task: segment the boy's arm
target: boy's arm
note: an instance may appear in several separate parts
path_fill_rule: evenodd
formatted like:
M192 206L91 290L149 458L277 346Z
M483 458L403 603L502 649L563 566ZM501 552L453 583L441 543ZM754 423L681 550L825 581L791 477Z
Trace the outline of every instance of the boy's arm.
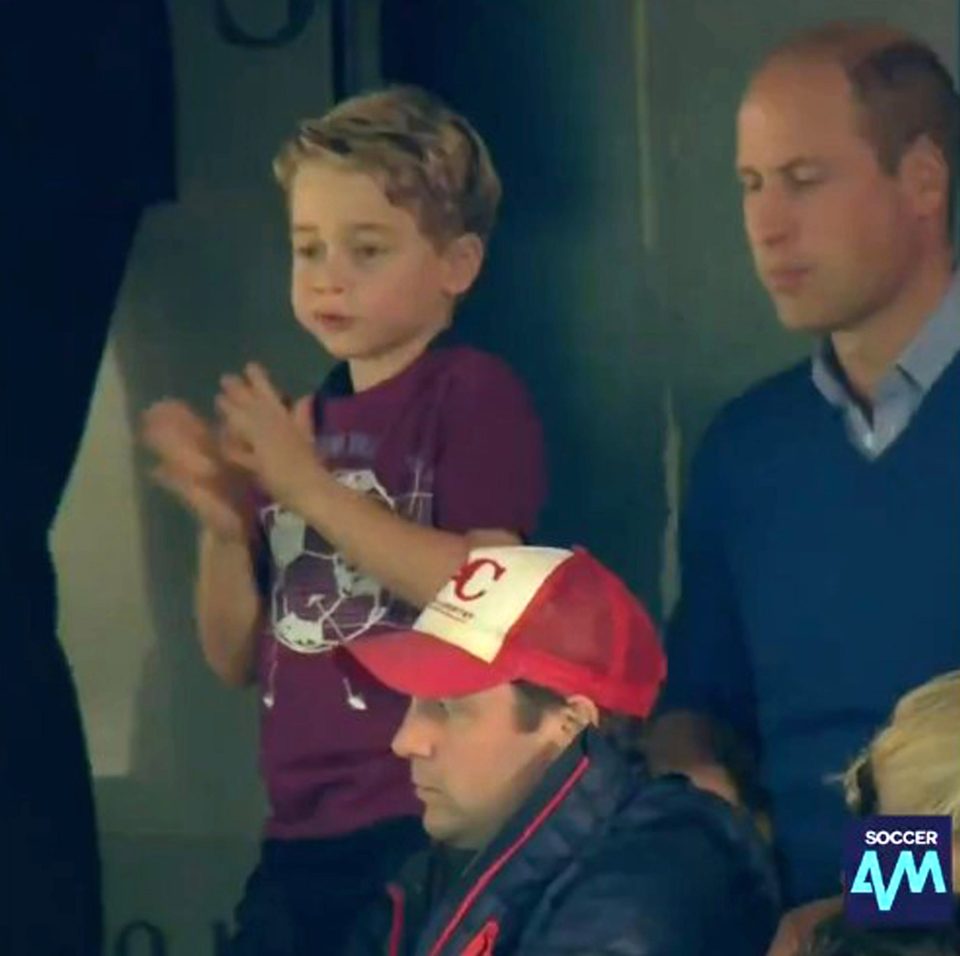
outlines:
M301 516L352 563L356 564L390 590L415 607L421 608L428 604L463 563L472 547L519 544L520 537L504 529L478 529L462 534L419 525L395 514L366 496L344 486L325 470L316 476L312 493L304 496L299 512Z
M222 537L207 529L202 529L199 542L199 563L195 596L195 608L202 649L208 665L225 684L238 687L249 686L255 679L256 640L262 617L262 600L256 582L251 545L242 538Z
M164 400L153 404L142 416L141 440L159 459L151 475L193 514L200 526L198 569L195 596L195 610L204 657L217 675L228 684L241 687L252 681L256 632L262 607L254 576L250 538L251 521L249 487L225 462L225 438L216 436L211 426L180 400Z
M351 561L415 607L425 607L475 547L516 544L531 530L542 499L542 442L538 424L515 377L497 364L473 377L467 374L456 380L442 407L444 442L435 477L437 527L425 527L398 516L358 492L343 486L318 462L312 445L260 368L248 367L245 381L230 378L218 403L230 426L247 443L249 451L239 463L252 470L274 498L299 515Z
M519 380L506 365L487 355L473 354L453 374L441 408L441 451L434 466L434 528L418 525L387 511L372 500L344 487L326 472L301 515L351 560L415 607L424 607L464 562L469 552L476 547L519 545L533 531L543 498L543 443L539 421Z
M696 784L736 803L744 801L743 787L724 759L724 750L750 752L756 748L756 717L752 670L740 623L737 595L728 562L723 530L729 500L723 489L723 432L715 426L709 431L693 464L690 486L681 529L682 594L667 632L668 678L648 741L650 766L656 773L677 772L686 774Z

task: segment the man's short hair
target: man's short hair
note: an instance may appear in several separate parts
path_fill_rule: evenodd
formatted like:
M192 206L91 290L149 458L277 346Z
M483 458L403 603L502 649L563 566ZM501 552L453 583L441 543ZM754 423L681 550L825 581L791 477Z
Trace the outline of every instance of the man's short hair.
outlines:
M531 682L520 680L512 682L515 692L517 728L525 732L533 732L538 729L546 713L564 708L567 701L567 696L553 690ZM624 714L617 714L600 708L598 731L621 753L628 756L642 752L645 740L646 722L640 718Z
M860 109L864 135L874 148L881 168L890 175L895 174L906 151L922 136L927 136L943 154L950 172L949 223L952 230L955 216L960 144L960 97L949 71L929 45L901 30L882 23L839 21L819 26L791 37L774 49L764 60L764 66L780 59L811 59L835 64L844 71Z
M340 103L321 118L302 121L297 134L283 145L274 162L274 175L287 193L300 164L312 160L326 160L376 176L391 203L412 212L423 234L439 245L468 232L487 242L493 229L501 196L501 184L485 143L469 122L433 95L417 87L401 86L358 95Z

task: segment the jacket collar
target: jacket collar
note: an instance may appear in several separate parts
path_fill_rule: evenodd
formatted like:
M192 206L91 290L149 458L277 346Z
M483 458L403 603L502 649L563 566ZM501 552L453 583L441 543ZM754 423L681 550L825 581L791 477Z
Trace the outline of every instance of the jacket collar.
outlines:
M635 770L594 730L588 729L552 764L537 787L491 843L476 856L425 923L416 948L416 956L435 956L447 952L460 952L460 944L494 925L509 933L510 913L525 913L542 894L544 887L553 881L575 853L593 835L601 830L636 783Z

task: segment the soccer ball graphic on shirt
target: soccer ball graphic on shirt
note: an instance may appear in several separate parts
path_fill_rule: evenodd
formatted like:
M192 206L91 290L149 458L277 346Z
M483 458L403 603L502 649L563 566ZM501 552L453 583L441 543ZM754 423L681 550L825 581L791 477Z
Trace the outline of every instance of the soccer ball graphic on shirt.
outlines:
M322 653L353 639L384 620L390 608L391 598L378 581L351 564L298 516L274 504L264 509L263 516L275 569L271 601L273 633L282 644L300 653ZM342 484L369 497L395 512L397 506L371 469L337 471L334 475Z

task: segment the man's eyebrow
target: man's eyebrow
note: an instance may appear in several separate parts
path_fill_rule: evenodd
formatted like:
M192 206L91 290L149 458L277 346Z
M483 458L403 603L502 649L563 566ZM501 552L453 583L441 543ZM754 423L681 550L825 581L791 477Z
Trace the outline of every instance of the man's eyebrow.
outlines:
M824 165L824 159L812 156L802 156L794 159L778 168L778 172L790 172L799 167L808 166L819 166Z
M826 169L827 165L826 160L813 156L800 156L776 167L770 174L777 176L793 176L799 171L805 169L812 169L819 170ZM754 166L737 166L737 178L746 179L753 177L763 178L764 173Z
M799 156L775 168L774 172L778 174L788 174L794 172L799 168L814 166L825 166L825 160L821 158L812 156ZM743 177L751 175L763 175L756 167L744 165L737 165L736 170L737 175Z
M386 223L378 222L356 222L356 223L347 223L346 230L355 232L366 231L372 231L387 234L391 234L395 232L394 228Z

